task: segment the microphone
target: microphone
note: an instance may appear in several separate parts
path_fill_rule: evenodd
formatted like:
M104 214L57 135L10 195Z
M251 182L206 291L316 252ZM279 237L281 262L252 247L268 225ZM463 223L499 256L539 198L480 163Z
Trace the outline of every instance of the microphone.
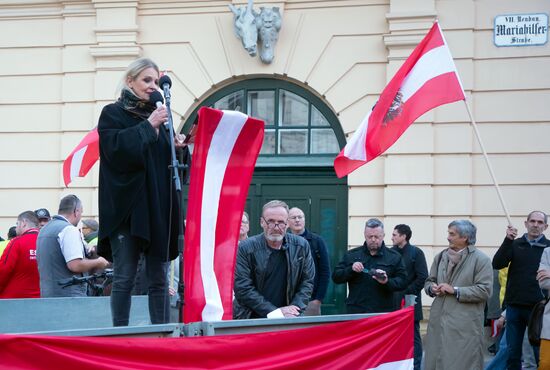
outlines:
M162 95L159 91L155 91L150 94L149 101L154 104L155 104L157 108L163 105L164 101L164 99Z
M159 91L154 91L150 94L149 101L154 104L155 104L157 108L158 108L163 105L164 101L164 99L162 95ZM167 123L165 123L164 126L167 131L168 131Z
M159 79L159 85L162 89L164 93L164 95L168 102L169 104L170 98L170 89L172 85L172 82L169 76L165 74Z
M159 79L159 85L163 90L171 88L172 84L172 82L169 76L165 74Z

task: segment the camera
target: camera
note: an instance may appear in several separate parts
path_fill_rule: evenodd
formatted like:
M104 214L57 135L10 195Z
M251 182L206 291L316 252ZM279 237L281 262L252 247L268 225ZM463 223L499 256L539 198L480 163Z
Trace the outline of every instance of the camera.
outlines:
M363 272L375 277L379 279L384 279L386 275L384 272L380 272L378 271L374 268L369 268L371 269L364 269Z

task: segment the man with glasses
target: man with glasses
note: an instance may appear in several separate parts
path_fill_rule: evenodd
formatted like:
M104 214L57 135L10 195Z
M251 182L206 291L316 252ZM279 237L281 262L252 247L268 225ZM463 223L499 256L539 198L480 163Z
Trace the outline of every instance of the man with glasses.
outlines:
M248 238L249 226L249 218L248 213L244 210L242 217L239 235L239 242L244 240Z
M289 228L292 233L300 236L307 240L310 247L315 269L314 285L311 299L304 314L307 316L321 315L321 304L325 296L328 286L330 275L330 264L328 256L328 249L322 237L309 231L305 226L305 215L303 211L296 207L292 207L289 212Z
M309 246L306 240L298 236L287 233L289 209L286 203L274 199L263 206L260 222L263 232L240 242L237 255L234 290L235 295L233 315L235 319L290 317L298 316L306 307L313 289L314 265Z
M363 246L352 249L345 254L343 260L336 266L332 276L334 282L338 284L349 283L349 294L346 301L347 313L353 314L358 313L366 313L389 312L398 309L394 303L393 292L405 289L407 285L407 275L403 261L399 253L388 248L384 244L384 227L382 222L375 218L367 220L364 231L365 242Z
M40 278L40 287L41 297L59 297L86 296L86 284L74 285L63 288L57 283L61 280L70 278L74 275L81 275L95 269L105 269L110 263L102 257L95 259L86 258L85 245L80 232L77 227L82 215L82 204L79 198L74 195L68 195L61 199L58 212L40 231L37 241L37 259Z

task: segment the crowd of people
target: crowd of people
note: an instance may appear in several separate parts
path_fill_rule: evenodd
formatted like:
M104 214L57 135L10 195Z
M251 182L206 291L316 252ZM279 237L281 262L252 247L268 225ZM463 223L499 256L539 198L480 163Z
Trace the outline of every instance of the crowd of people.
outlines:
M507 282L503 284L502 312L506 319L506 330L502 331L499 351L487 369L523 369L529 355L522 352L522 343L531 312L536 303L548 296L550 284L550 243L543 234L547 227L547 215L541 211L532 211L525 222L526 232L519 237L517 228L509 226L504 240L492 260L476 247L477 227L469 220L455 220L448 225L447 238L449 246L435 256L429 272L423 251L410 243L412 232L408 225L400 224L394 227L391 238L393 247L389 248L384 245L385 232L383 223L375 218L367 220L364 229L364 245L348 250L332 271L332 281L337 284L347 284L348 294L346 301L347 313L374 313L394 311L402 307L405 295L416 296L414 319L414 369L420 369L422 362L425 370L446 369L484 369L484 331L486 305L493 292L493 271L506 269L508 274ZM243 218L235 275L234 318L295 317L301 315L319 315L330 275L327 248L322 238L305 228L305 216L302 210L288 207L286 203L276 200L264 204L260 221L263 233L248 238L249 220L247 213ZM546 306L539 350L539 346L532 346L533 362L541 369L550 369L550 306ZM422 319L421 290L433 299L423 349L419 324Z

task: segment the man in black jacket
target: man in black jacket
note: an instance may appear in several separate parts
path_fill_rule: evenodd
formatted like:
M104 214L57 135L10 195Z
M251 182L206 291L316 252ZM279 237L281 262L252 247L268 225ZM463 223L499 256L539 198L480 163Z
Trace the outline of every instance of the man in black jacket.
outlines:
M282 201L274 200L264 205L260 222L264 232L240 242L237 254L234 289L235 297L233 308L233 317L237 319L281 317L291 317L298 316L306 307L313 289L314 265L309 246L306 240L298 236L285 233L288 226L288 206Z
M381 221L375 218L367 220L364 231L365 242L362 246L348 251L341 262L336 267L331 278L336 284L349 283L349 294L346 301L348 313L365 313L390 312L398 308L394 303L393 295L394 291L404 290L407 283L407 274L401 257L399 253L388 248L384 244L384 229Z
M427 263L423 251L419 248L410 244L410 240L412 232L409 226L404 224L400 224L395 226L392 234L393 250L401 254L407 273L407 283L405 289L394 292L394 298L397 306L399 307L405 295L416 295L416 299L414 319L414 370L420 369L422 354L422 343L420 333L420 322L423 318L422 310L421 291L423 289L425 281L428 276Z
M507 227L505 239L493 258L493 268L499 270L509 266L505 297L504 301L506 305L506 338L509 349L509 355L507 365L507 369L521 369L522 343L524 334L531 311L535 304L543 299L543 296L536 279L537 272L543 251L550 246L550 242L543 234L547 227L547 215L541 211L533 211L528 215L525 225L527 233L517 239L518 230L511 225ZM539 347L533 347L537 364L539 356Z
M289 212L289 228L292 233L300 236L307 240L310 247L315 267L315 273L313 291L310 301L304 314L308 316L321 315L321 305L326 293L330 276L330 265L327 247L322 237L309 231L305 226L305 215L303 211L296 207L292 207Z

